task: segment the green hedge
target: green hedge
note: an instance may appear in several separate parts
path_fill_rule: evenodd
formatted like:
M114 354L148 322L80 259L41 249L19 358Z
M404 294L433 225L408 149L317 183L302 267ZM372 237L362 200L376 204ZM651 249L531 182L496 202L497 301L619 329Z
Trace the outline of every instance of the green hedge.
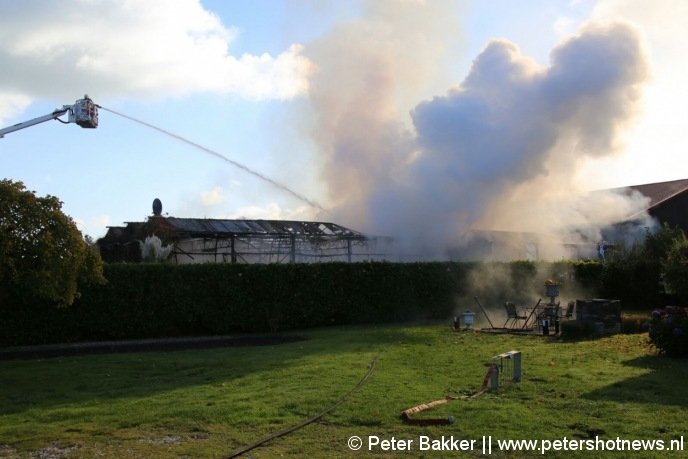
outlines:
M503 272L506 278L491 298L480 298L492 306L517 294L528 296L541 295L543 279L551 276L562 282L562 297L599 297L602 291L608 298L621 298L628 286L607 271L607 264L575 262L541 263L521 261L512 263L352 263L244 265L212 264L174 266L159 264L114 264L105 266L106 284L84 288L81 297L69 308L57 308L52 304L26 301L22 304L0 304L0 346L81 341L223 334L251 332L265 333L322 326L450 318L458 309L475 309L472 298L477 290L471 285L472 273L488 271ZM658 304L647 304L650 310Z
M320 326L445 318L452 314L456 292L463 290L468 265L455 263L396 264L388 263L327 263L329 264L255 265L209 264L177 266L157 264L115 264L105 266L106 285L85 287L80 298L69 308L59 308L47 303L1 305L0 345L12 345L62 342L257 332L263 333Z

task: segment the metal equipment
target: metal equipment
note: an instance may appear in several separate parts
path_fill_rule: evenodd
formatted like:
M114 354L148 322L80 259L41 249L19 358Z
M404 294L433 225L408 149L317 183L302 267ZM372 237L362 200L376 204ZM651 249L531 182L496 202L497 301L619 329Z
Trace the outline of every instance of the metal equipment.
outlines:
M560 315L561 314L560 307L560 303L554 301L559 295L559 285L555 280L547 279L544 284L545 285L546 295L551 300L545 306L543 311L539 315L538 319L542 328L543 335L550 335L550 326L554 326L554 331L555 335L559 335Z
M521 351L510 351L505 353L495 356L491 365L495 366L495 370L490 375L490 390L494 391L498 389L500 385L502 386L509 383L516 382L520 382L522 374L521 359Z
M71 123L75 123L84 128L96 128L98 125L98 106L86 94L83 99L79 99L72 105L65 105L60 109L55 109L52 113L4 128L0 130L0 138L4 137L5 134L20 130L41 123L52 120L56 120L65 124ZM68 117L66 121L60 118L60 117L68 113Z
M424 426L435 425L446 425L454 423L456 419L452 416L435 418L415 418L411 415L429 410L437 406L442 405L455 400L467 400L476 398L488 391L494 391L511 383L517 383L521 381L522 372L521 361L521 352L514 350L495 356L492 361L486 365L488 369L480 389L471 395L455 396L448 395L441 399L426 403L421 404L405 410L401 414L401 419L408 424Z

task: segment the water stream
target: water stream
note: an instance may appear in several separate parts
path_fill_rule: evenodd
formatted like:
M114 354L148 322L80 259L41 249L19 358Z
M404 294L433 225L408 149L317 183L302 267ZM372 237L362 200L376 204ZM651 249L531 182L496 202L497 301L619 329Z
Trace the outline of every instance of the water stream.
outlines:
M192 146L206 153L222 160L268 183L281 190L286 192L296 198L313 208L328 212L327 210L318 203L297 192L285 185L263 174L252 169L245 165L231 159L209 148L192 141L159 127L116 111L99 105L98 108L109 112L142 125L162 133L184 143Z

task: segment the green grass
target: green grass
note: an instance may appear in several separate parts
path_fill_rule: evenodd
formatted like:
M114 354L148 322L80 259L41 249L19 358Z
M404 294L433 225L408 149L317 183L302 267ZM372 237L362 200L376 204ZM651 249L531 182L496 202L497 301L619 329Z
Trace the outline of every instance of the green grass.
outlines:
M541 338L458 332L437 325L336 328L305 331L306 341L267 347L240 347L203 350L102 355L0 362L0 457L149 458L222 457L243 446L322 411L357 384L375 357L379 355L375 371L365 385L334 411L317 422L251 451L247 457L367 457L371 452L350 452L345 443L351 435L415 440L412 452L375 451L375 457L449 457L459 453L418 451L418 436L478 439L487 434L496 439L527 439L540 440L606 438L672 440L688 433L687 362L656 356L647 344L647 334L624 335L579 342L563 342ZM479 390L490 357L513 348L523 352L524 381L472 400L450 402L420 417L453 416L458 420L450 426L420 427L401 424L400 412L416 404ZM560 458L621 457L683 457L681 452L627 452L551 451L541 457ZM494 450L490 457L538 457L539 452L507 453ZM461 457L486 457L474 450Z

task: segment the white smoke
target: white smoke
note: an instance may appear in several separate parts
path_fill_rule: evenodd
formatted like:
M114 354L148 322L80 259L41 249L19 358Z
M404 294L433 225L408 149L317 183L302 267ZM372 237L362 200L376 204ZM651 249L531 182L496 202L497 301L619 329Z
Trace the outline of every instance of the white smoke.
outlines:
M546 232L569 231L572 226L597 226L642 210L645 201L620 195L586 200L572 197L579 191L573 179L580 159L611 155L619 148L619 134L637 112L642 88L649 72L639 33L627 23L589 24L553 49L549 66L542 66L521 53L517 45L505 40L493 40L479 55L462 83L445 94L417 104L411 111L411 126L395 105L395 94L409 83L408 75L429 75L441 55L439 43L448 30L421 21L429 37L431 59L423 58L423 46L415 47L394 34L405 22L399 17L438 13L431 6L403 3L396 16L343 27L315 46L316 53L307 52L319 69L312 82L312 100L317 113L316 138L326 159L323 172L342 223L397 237L432 256L440 256L444 247L459 240L466 231L477 228ZM398 46L404 49L403 55L395 54Z
M369 199L398 174L402 176L416 146L408 112L442 76L438 62L446 59L446 53L460 37L453 2L444 0L430 2L383 0L366 2L364 17L339 25L319 40L306 46L304 54L317 67L309 82L309 93L315 122L311 133L319 151L323 177L328 186L329 200L335 209L329 217L353 227L372 229L377 216L369 214Z

